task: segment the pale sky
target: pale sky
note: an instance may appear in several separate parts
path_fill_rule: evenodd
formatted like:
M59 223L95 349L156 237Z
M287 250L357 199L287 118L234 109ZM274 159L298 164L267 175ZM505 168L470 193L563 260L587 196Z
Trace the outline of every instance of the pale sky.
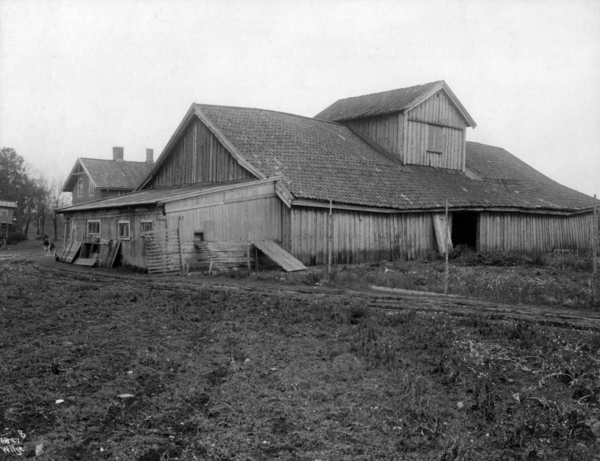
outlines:
M587 194L600 194L600 0L443 1L313 0L96 1L0 0L0 147L12 147L46 176L67 176L77 157L112 158L112 146L124 146L126 160L145 160L145 148L153 148L157 158L193 102L269 109L312 117L337 99L445 80L479 126L467 133L468 140L502 147L556 181Z

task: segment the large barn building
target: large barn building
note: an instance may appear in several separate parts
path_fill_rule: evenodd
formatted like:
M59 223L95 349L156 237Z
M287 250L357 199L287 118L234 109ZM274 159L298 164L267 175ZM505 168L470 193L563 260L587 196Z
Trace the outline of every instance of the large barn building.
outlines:
M79 240L94 237L120 240L123 263L148 268L143 232L165 228L178 229L185 248L181 259L193 258L194 241L222 242L277 241L282 249L307 265L326 264L330 240L334 263L355 263L386 259L417 258L431 251L444 251L445 209L448 205L452 244L465 244L482 251L493 249L532 251L590 248L594 199L554 182L503 149L467 141L467 129L477 124L444 81L338 101L313 118L259 109L193 104L150 172L133 193L61 209L68 221L67 239ZM328 220L332 212L333 231L329 239Z

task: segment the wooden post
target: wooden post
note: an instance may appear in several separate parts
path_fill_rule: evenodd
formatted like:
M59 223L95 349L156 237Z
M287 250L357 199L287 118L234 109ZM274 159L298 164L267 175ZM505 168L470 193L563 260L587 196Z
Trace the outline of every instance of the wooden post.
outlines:
M331 274L332 252L332 237L333 231L332 208L332 201L330 200L329 214L328 218L328 230L327 234L328 240L328 267L327 271L329 276Z
M255 245L255 271L258 271L259 267L258 256L258 249Z
M179 248L180 260L180 269L183 274L184 270L184 263L182 247L181 225L181 220L184 218L180 216L179 218L178 216L178 226L177 231Z
M250 251L251 247L250 242L248 239L247 248L247 266L248 276L252 275L251 274L251 270L250 255Z
M593 253L592 264L593 262L592 285L592 305L598 305L598 291L597 268L597 258L599 233L598 224L598 215L596 194L595 193L594 198L593 227L592 225L593 233L593 246L592 244Z
M444 293L446 294L448 293L449 277L449 254L448 247L449 235L449 231L448 200L446 200L445 215L445 225L446 231L444 237L445 262L445 266L444 289Z
M65 246L66 248L67 236L67 226L70 226L70 218L68 221L64 223L64 230L63 235L64 233L63 240L63 250ZM8 231L7 232L8 234Z

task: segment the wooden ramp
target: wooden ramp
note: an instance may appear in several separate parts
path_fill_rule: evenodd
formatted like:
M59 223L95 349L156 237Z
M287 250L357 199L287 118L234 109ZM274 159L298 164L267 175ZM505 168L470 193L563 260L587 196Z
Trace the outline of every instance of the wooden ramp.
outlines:
M275 241L266 240L264 241L252 241L251 243L284 269L285 271L290 272L303 270L307 269L301 262L278 245Z

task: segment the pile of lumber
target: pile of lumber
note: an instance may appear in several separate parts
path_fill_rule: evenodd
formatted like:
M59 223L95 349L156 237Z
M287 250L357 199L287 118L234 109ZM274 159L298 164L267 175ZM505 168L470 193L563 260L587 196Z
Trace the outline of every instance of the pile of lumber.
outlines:
M68 241L58 259L59 261L76 265L88 266L113 267L115 263L121 246L121 242L113 242L113 240L108 241L96 239L92 242Z

